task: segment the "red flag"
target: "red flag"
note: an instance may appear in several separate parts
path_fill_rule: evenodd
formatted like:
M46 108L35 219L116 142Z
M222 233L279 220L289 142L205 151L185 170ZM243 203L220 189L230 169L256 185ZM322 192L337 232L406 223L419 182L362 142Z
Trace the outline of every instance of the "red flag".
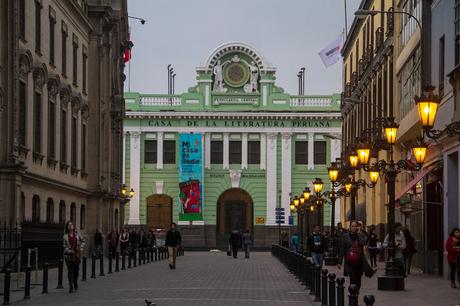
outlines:
M126 47L125 52L124 50L123 57L124 63L128 62L131 58L131 49L133 45L132 41L130 39L130 33L128 33L128 47Z

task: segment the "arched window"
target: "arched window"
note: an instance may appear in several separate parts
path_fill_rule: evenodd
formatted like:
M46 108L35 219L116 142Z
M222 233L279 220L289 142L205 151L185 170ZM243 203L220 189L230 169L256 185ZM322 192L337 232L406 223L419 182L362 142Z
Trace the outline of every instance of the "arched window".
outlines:
M37 223L40 222L40 198L38 195L34 195L32 199L32 221Z
M75 203L71 203L70 218L71 221L74 225L75 227L76 223L76 205Z
M46 217L46 222L49 223L54 223L54 202L52 198L48 198L47 202Z
M115 209L114 214L114 226L117 231L119 230L119 213L118 209Z
M60 224L64 224L65 223L66 215L66 208L65 201L61 200L59 206L59 222Z
M86 218L86 209L84 204L82 204L80 208L80 229L84 229L85 228Z

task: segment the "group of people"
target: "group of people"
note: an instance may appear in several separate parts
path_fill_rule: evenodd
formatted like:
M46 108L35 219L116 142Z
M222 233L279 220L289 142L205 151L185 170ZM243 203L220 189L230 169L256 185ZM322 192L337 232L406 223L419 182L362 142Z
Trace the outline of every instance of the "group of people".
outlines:
M63 239L64 260L68 271L69 292L71 293L78 290L78 282L79 268L83 252L86 246L86 242L83 236L75 230L74 224L69 220L65 225ZM121 255L131 250L139 248L144 248L156 245L156 238L153 231L146 232L142 230L129 232L126 228L119 234L114 228L107 236L109 246L110 256L115 256L118 244L120 244ZM170 228L166 235L165 245L168 250L168 264L170 269L176 269L176 264L177 250L181 244L181 237L180 232L176 230L176 223L171 223ZM102 256L103 234L97 229L94 235L95 249L95 255Z
M252 235L249 230L246 230L242 235L241 232L237 229L236 229L231 232L229 239L229 244L227 254L229 256L233 255L233 258L237 259L238 253L239 248L243 248L245 253L245 258L248 259L250 258L250 249L253 244L253 239Z
M312 232L306 239L305 243L307 250L311 252L311 257L314 264L321 267L323 263L324 255L331 252L338 255L339 264L338 266L341 270L343 264L344 275L350 277L350 283L356 285L360 289L362 275L364 274L370 277L375 273L377 266L377 257L384 249L388 248L389 240L388 234L382 242L379 238L375 226L370 226L368 231L365 230L363 224L357 221L351 221L349 230L343 228L340 222L333 232L334 238L327 232L322 234L319 224L315 226ZM404 229L400 223L395 223L395 229L394 262L401 275L406 276L410 274L413 254L417 252L415 245L415 240L408 229ZM300 241L299 237L296 232L290 239L290 245L292 251L299 251ZM287 233L283 233L281 240L283 246L288 247Z
M116 229L113 228L110 233L107 234L107 238L109 253L110 256L114 257L116 253L118 246L120 246L120 253L125 254L130 251L135 250L139 248L147 248L156 246L156 238L155 234L153 230L145 231L141 229L137 231L133 229L131 232L125 227L120 234ZM101 232L97 228L94 235L95 255L98 257L103 254L103 242L104 238Z

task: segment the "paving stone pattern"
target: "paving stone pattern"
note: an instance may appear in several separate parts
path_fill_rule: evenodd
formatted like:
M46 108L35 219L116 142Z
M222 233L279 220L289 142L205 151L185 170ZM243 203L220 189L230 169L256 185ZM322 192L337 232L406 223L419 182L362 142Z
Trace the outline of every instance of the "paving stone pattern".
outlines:
M153 300L158 305L224 305L300 305L314 305L302 287L280 262L269 253L257 252L252 253L250 259L241 258L236 259L226 256L225 252L220 253L198 252L187 252L184 256L178 258L177 270L170 270L167 265L167 261L156 262L136 267L129 270L81 282L78 293L68 294L66 278L64 282L65 290L55 290L55 286L51 286L48 294L44 295L39 293L33 294L32 300L13 303L15 305L146 305L144 299Z

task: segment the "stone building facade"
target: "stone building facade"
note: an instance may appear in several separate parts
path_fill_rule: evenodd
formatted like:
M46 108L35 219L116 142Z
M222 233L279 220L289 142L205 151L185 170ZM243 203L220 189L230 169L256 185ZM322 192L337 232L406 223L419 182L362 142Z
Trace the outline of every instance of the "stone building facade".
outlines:
M98 1L13 0L0 2L1 39L0 54L0 144L0 221L16 221L31 220L35 222L62 223L71 219L79 230L89 234L97 228L107 231L113 226L119 226L123 221L120 212L126 199L118 195L121 178L121 145L123 106L123 51L128 45L127 4L123 0L105 1L103 5Z

